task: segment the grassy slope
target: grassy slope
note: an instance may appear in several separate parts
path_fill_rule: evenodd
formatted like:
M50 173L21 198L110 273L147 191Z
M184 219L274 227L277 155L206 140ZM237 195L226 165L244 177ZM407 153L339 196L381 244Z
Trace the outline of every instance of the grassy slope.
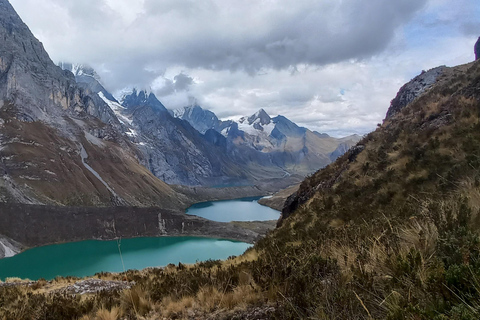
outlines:
M142 314L149 318L164 316L186 318L211 313L220 318L230 318L233 314L246 316L249 311L228 311L237 308L244 310L257 306L269 317L283 318L342 319L478 319L480 315L480 243L478 233L480 222L480 102L480 62L449 69L434 87L362 140L364 150L355 158L347 154L331 165L306 179L299 188L298 195L304 202L282 225L243 256L223 262L206 262L193 267L178 266L113 276L119 278L125 276L137 282L136 289L118 294L101 294L81 299L52 294L36 294L33 288L0 288L0 313L12 318L35 314L39 318L48 313L51 318L71 317L87 314L86 318L112 311L133 318ZM270 304L275 310L265 309Z

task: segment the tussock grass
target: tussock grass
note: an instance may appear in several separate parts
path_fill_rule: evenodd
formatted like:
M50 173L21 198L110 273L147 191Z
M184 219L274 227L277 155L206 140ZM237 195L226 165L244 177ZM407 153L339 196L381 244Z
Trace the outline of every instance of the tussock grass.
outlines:
M120 295L120 305L123 310L128 310L132 314L138 316L143 316L147 314L151 310L153 306L152 302L147 295L146 291L141 288L137 286L133 288L122 291Z
M115 320L119 319L122 315L121 309L118 307L113 307L109 310L104 308L97 310L96 315L94 319L97 320Z

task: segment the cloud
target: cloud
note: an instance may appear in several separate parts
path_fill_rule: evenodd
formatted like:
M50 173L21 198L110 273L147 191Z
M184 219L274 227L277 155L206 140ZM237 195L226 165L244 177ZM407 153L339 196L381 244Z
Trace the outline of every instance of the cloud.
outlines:
M21 0L13 0L14 6L23 12L29 12L24 17L27 23L32 22L40 33L45 36L46 47L54 57L88 61L92 63L108 60L119 64L131 60L132 67L141 68L160 63L162 67L175 65L216 70L243 70L253 74L265 68L282 69L299 64L323 65L350 59L362 59L379 52L388 45L397 27L409 19L425 4L426 0L405 0L392 2L381 0L360 1L356 0L332 1L304 0L296 1L294 6L290 0L264 1L234 1L212 0L199 1L183 0L172 1L136 0L129 5L124 1L116 2L109 0ZM55 24L40 20L36 12L26 11L32 7L57 7L63 14ZM59 23L65 32L57 32Z
M194 83L194 79L187 75L183 73L180 73L174 77L174 83L175 91L188 91L188 88Z
M183 92L188 92L190 88L194 83L194 79L186 74L182 72L173 77L173 80L163 76L158 77L152 84L151 88L152 88L157 96L163 97L175 94L179 94Z
M115 93L126 87L151 88L166 106L173 109L196 102L225 118L251 114L263 107L272 115L282 114L299 123L316 130L335 134L364 133L373 129L383 118L390 102L401 85L421 71L442 64L453 65L473 60L473 44L479 35L480 7L477 0L459 0L453 6L450 0L371 0L367 1L353 0L261 0L257 1L209 0L9 0L37 37L42 41L54 61L70 61L92 65L101 76L107 89Z

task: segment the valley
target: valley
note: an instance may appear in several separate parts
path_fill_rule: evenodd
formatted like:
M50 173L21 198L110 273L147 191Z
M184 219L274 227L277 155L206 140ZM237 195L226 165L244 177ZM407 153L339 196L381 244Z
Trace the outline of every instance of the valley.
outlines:
M195 203L267 195L301 181L305 175L330 162L336 149L354 144L360 137L354 136L343 139L319 136L281 116L271 118L263 111L237 122L228 120L229 126L205 122L207 118L185 118L186 113L169 111L151 91L133 89L117 100L103 85L95 70L85 65L66 63L54 64L41 44L34 36L6 0L1 0L0 35L2 42L0 53L0 169L0 235L5 239L0 248L0 257L11 255L21 249L49 244L92 239L113 239L131 237L173 235L196 235L241 240L251 243L262 235L245 225L220 224L185 215L183 210ZM195 106L196 112L207 114L211 112ZM262 234L271 227L261 225ZM219 121L212 112L214 122Z
M480 319L480 37L474 47L475 59L460 53L472 37L476 24L465 14L459 37L452 31L461 6L448 8L451 16L444 14L445 4L403 3L376 4L341 2L284 3L275 0L258 6L217 2L97 2L36 2L38 14L24 2L0 0L0 319L75 319L86 320L139 319L414 319ZM37 39L12 6L24 8L29 24L48 26L35 30L46 46ZM65 30L50 29L52 13ZM55 55L59 64L53 63L45 48L56 48ZM427 48L422 44L427 36L439 41ZM461 61L454 66L437 65L438 61Z

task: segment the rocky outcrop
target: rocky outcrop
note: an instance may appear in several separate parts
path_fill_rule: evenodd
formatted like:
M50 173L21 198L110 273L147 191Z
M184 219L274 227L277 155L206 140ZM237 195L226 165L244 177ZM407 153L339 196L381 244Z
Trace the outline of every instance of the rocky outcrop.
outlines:
M0 259L6 257L11 257L17 254L22 251L23 247L21 244L9 238L0 235Z
M78 281L71 285L69 285L56 291L68 295L79 295L101 293L99 292L106 293L106 292L111 293L115 291L121 291L127 289L129 289L135 285L135 282L121 281L104 280L98 279L88 279L84 280Z
M474 47L475 59L476 60L480 59L480 37L479 37Z
M219 120L217 116L212 112L208 110L203 109L197 105L186 107L176 110L171 113L174 117L179 118L188 122L198 131L203 134L205 134L207 130L212 129L216 131L220 132L226 128L231 125L232 121L223 121Z
M400 112L403 108L412 102L418 97L425 92L435 84L438 78L443 72L446 68L445 66L441 66L432 69L428 71L422 71L422 73L401 87L395 98L391 102L391 104L387 112L385 120L389 120L396 114Z

